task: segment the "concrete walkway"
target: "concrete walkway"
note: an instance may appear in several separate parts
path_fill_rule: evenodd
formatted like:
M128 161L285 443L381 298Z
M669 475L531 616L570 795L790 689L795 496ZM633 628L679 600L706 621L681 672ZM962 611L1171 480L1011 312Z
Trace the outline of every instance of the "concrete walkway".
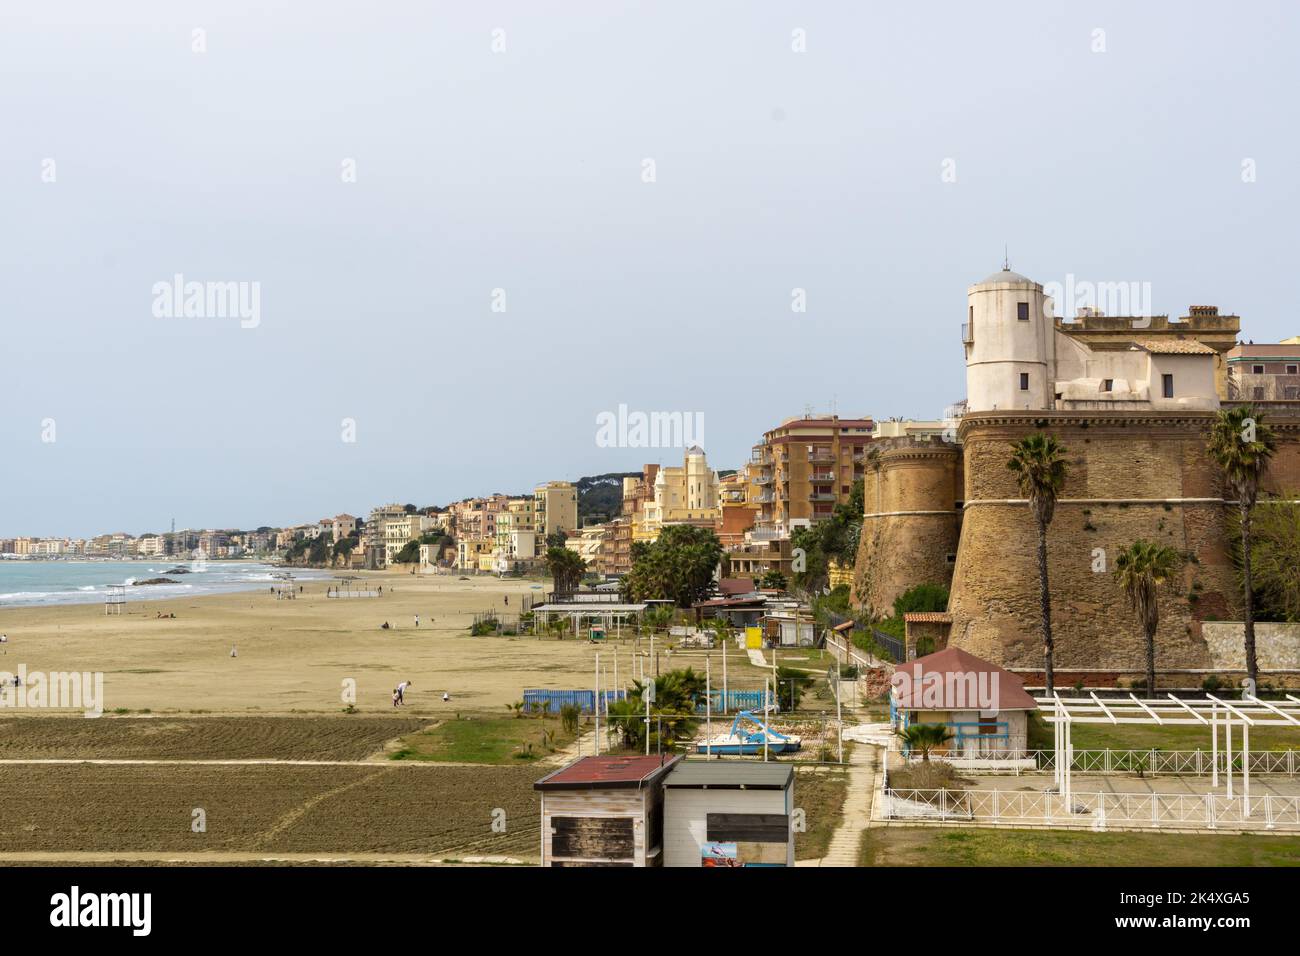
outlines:
M860 743L853 749L849 762L846 799L843 806L841 824L832 836L826 855L822 859L799 861L797 866L822 867L853 867L858 865L858 852L864 830L870 823L877 769L882 751L876 746Z

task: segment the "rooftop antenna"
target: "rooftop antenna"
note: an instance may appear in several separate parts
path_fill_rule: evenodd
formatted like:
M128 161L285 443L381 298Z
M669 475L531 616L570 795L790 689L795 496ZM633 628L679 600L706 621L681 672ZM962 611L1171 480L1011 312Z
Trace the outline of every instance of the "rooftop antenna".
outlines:
M1003 271L1010 271L1008 246L1004 242L1004 264Z

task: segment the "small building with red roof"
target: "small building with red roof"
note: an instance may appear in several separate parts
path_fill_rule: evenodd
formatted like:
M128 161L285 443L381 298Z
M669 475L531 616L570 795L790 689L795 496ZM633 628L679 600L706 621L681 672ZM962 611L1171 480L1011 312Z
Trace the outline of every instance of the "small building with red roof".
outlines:
M661 866L663 858L663 781L681 758L677 756L599 755L580 758L536 782L533 787L541 793L542 866L561 867L588 866Z
M955 646L897 665L891 684L890 702L891 722L899 732L915 724L944 724L953 736L938 752L946 751L950 756L964 758L1016 756L1027 751L1028 714L1037 708L1036 701L1024 690L1023 679L1006 670Z

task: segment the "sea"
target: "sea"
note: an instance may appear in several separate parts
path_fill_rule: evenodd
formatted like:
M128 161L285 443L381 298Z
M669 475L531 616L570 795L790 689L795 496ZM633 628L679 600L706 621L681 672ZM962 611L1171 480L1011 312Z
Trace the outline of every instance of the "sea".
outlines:
M128 561L12 560L0 560L0 607L103 603L110 585L128 585L126 596L128 601L169 599L250 590L268 589L275 581L274 572L281 570L270 565L247 561L192 561L172 562L164 559ZM293 568L295 581L321 580L333 577L329 571ZM134 582L161 577L170 578L178 583L132 587ZM173 573L181 569L187 573Z

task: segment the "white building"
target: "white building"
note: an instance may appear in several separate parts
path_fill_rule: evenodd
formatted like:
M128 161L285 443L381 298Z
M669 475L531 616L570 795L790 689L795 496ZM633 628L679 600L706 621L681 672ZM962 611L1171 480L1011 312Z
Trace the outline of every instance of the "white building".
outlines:
M1220 406L1215 384L1216 351L1193 339L1158 341L1143 338L1140 317L1134 319L1133 344L1127 349L1095 350L1057 328L1054 305L1041 285L1006 268L969 288L967 322L963 327L969 411L1074 409L1079 408L1130 410L1213 410Z

